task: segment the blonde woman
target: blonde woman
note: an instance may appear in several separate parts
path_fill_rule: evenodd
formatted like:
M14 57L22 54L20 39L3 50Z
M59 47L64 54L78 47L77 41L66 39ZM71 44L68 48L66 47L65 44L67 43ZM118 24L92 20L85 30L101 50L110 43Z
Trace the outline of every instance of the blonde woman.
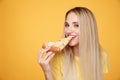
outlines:
M73 36L69 43L61 52L56 54L52 52L48 52L49 49L45 49L41 50L38 57L38 61L42 68L45 75L46 80L103 80L103 72L107 72L107 56L106 52L102 49L99 43L98 37L97 26L95 18L93 14L88 8L82 7L77 7L70 9L66 14L65 19L63 33L63 37ZM43 53L47 53L47 54L43 59L42 55Z

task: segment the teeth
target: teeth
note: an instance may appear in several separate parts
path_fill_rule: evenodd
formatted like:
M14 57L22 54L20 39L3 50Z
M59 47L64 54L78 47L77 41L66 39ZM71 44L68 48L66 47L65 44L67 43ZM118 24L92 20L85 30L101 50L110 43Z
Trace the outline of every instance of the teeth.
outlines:
M73 38L73 36L68 36L69 37L65 38L69 40Z
M75 36L70 36L68 37L73 38Z
M68 36L72 38L73 37L75 36Z

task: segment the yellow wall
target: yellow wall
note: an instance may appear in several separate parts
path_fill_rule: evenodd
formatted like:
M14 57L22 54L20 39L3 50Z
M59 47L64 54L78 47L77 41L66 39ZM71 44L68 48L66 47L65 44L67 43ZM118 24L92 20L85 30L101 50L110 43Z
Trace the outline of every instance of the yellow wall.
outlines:
M98 25L99 33L99 37L101 45L105 48L108 53L109 57L109 73L105 75L105 80L120 80L120 60L119 62L120 56L120 0L0 0L0 80L44 80L44 75L41 68L40 67L37 62L37 56L43 42L47 41L56 40L60 39L62 31L62 27L63 25L65 12L69 9L76 6L85 6L92 10L96 17Z

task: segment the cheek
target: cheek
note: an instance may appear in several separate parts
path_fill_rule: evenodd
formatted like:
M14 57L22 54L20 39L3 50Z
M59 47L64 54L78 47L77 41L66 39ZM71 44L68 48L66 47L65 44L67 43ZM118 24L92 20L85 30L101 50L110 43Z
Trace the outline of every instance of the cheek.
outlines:
M79 37L79 30L76 30L76 33Z
M69 46L72 46L70 47L75 46L79 44L79 40L78 37L70 41Z
M64 29L64 31L65 37L68 33L67 29Z
M64 33L68 32L66 31L68 30L64 29Z
M66 28L64 28L64 32L66 32Z

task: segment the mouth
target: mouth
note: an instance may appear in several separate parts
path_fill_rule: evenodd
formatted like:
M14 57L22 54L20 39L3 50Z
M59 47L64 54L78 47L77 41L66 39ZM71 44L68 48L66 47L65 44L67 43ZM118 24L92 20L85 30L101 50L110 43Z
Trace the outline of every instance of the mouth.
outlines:
M72 40L76 38L76 36L74 35L68 35L73 38L70 39Z

